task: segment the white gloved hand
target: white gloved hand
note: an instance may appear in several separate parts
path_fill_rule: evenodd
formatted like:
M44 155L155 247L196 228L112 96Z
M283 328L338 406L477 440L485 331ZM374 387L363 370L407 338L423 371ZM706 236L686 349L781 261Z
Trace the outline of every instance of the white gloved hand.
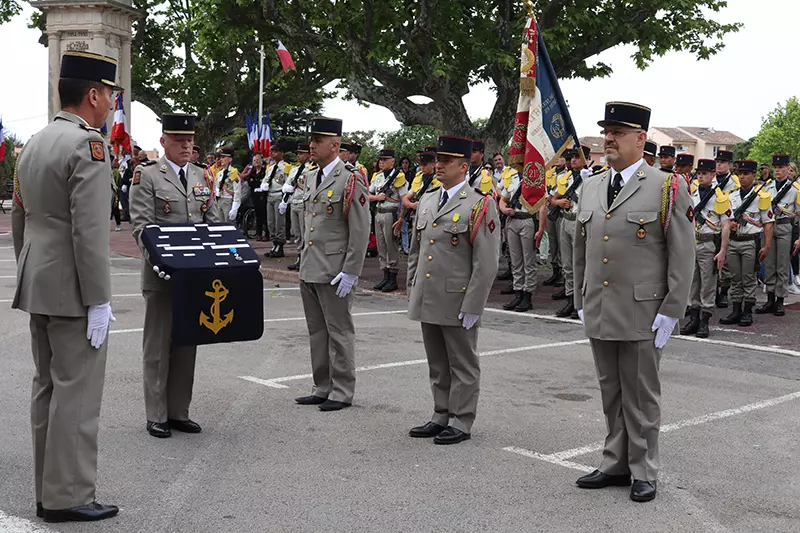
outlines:
M592 173L591 169L590 169L585 168L580 171L580 177L581 175L582 179L585 179L591 176L593 174Z
M581 309L577 311L580 321L583 324L585 324L584 317L584 311L585 310Z
M286 213L287 207L288 204L282 201L279 205L279 209L278 209L280 214L283 215Z
M126 185L122 185L121 190L124 193L126 193L128 189L128 186Z
M659 314L657 314L652 326L652 331L656 332L655 343L655 347L659 349L663 348L666 344L678 322L678 318L674 318Z
M471 314L461 312L463 313L459 313L458 318L462 320L462 326L467 330L471 329L477 322L480 318L480 315Z
M282 192L286 194L290 194L294 192L294 187L292 187L291 183L285 183L282 188Z
M109 324L116 320L112 313L110 302L89 306L87 316L87 337L90 341L92 346L97 349L101 348L107 337Z
M264 192L263 188L262 187L258 187L254 189L253 192L259 193Z
M343 298L349 294L357 282L359 276L355 276L342 272L341 272L332 280L331 285L336 285L338 282L338 286L336 290L336 295Z
M231 209L228 215L229 219L229 220L233 221L236 219L238 212L238 210L236 209Z

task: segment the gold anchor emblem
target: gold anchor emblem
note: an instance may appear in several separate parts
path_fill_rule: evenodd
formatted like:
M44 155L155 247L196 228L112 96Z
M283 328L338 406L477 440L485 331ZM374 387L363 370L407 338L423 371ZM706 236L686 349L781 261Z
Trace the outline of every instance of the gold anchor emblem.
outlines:
M205 326L216 335L223 328L232 322L234 315L234 309L227 313L223 319L220 314L220 303L225 300L229 292L223 285L219 279L215 279L212 283L213 291L206 291L205 295L213 299L214 303L211 306L211 312L212 318L210 319L205 313L201 311L199 319L200 325Z

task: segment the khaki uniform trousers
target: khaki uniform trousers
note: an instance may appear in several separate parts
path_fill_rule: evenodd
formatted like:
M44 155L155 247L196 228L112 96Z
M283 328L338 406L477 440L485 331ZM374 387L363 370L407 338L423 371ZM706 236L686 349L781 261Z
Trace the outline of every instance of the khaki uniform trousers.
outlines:
M657 479L659 467L658 441L661 421L660 403L661 393L659 373L661 350L655 348L653 340L637 341L605 341L591 338L590 342L594 356L608 432L605 442L600 471L610 475L624 475L630 473L637 480L652 481Z
M443 326L422 322L421 326L423 339L429 366L429 374L434 403L434 413L430 421L441 426L450 426L466 433L470 433L476 414L480 385L480 368L477 348L478 330L477 326L467 330L460 326Z
M576 221L564 219L562 215L560 222L559 246L563 271L563 275L565 282L565 292L567 297L573 295L574 291L573 247L576 227Z
M95 500L99 421L104 382L108 342L99 349L94 349L86 338L87 318L60 317L30 314L31 345L35 369L32 385L31 419L34 460L36 500L49 510L59 510L85 505Z
M394 242L393 228L394 220L394 211L390 212L382 212L378 210L375 217L375 230L379 255L379 260L381 269L388 269L392 272L398 272L398 263L399 253L397 247Z
M284 244L286 240L286 232L285 228L286 222L285 215L280 214L279 209L279 205L282 200L282 193L269 193L267 201L267 221L270 238L273 244Z
M750 303L756 303L756 293L757 285L756 276L754 270L754 265L758 253L756 241L736 241L731 237L726 257L726 263L729 267L732 275L732 283L730 293L730 298L732 303L737 303L741 302Z
M553 268L561 266L561 260L559 246L559 239L560 225L561 217L554 222L547 220L546 232L548 240L548 261Z
M229 214L233 204L233 198L229 197L228 198L220 197L216 202L216 207L219 213L220 221L229 221Z
M506 226L509 252L511 260L514 290L535 293L537 268L537 257L535 245L535 236L536 230L534 220L530 218L508 218Z
M785 298L788 294L789 274L792 246L792 224L778 224L776 220L774 227L773 238L768 255L765 260L765 279L768 292L774 292L776 297Z
M145 319L143 335L143 357L144 395L147 420L151 422L164 423L169 419L178 420L188 420L193 387L197 346L173 346L171 342L173 320L172 291L155 291L143 290L145 301Z
M346 297L340 298L335 293L336 287L326 283L309 283L301 281L300 289L309 335L313 382L312 395L340 402L351 403L353 399L356 379L355 364L355 331L351 311L355 294L352 290Z
M696 244L695 266L691 289L690 297L691 307L695 309L701 309L711 313L715 307L717 280L714 258L716 254L716 247L713 241L708 242L700 242Z
M292 204L290 209L291 217L291 230L295 239L297 239L297 250L298 254L301 253L304 247L305 219L305 212L302 204Z

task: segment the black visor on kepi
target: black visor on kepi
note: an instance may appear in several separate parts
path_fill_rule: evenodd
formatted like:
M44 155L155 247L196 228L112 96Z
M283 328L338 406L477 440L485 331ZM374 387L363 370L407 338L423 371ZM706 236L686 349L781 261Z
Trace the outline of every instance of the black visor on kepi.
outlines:
M115 90L120 91L124 89L116 85L115 81L116 77L117 61L112 58L88 52L82 52L68 51L63 54L61 59L60 78L77 79L97 82L111 87Z

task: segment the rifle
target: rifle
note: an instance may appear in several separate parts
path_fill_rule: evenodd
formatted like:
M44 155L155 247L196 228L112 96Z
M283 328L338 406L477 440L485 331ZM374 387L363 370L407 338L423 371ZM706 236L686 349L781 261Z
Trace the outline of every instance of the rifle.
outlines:
M510 208L515 210L522 208L520 200L521 195L522 191L522 179L520 178L519 186L506 205ZM500 215L501 224L506 222L509 217L502 212Z
M780 191L776 195L774 199L773 197L772 203L773 209L777 207L780 202L783 198L788 192L792 186L792 185L795 180L791 180L787 179L785 184Z
M477 178L482 175L483 170L483 166L481 165L470 175L468 183L470 187L474 187L474 183L476 179Z
M706 196L702 198L698 204L694 209L695 220L701 225L705 224L705 217L703 217L702 212L709 200L716 195L716 189L719 188L719 184L716 187L712 188Z
M747 220L743 220L743 216L750 204L757 198L759 194L770 181L770 180L765 181L758 190L754 190L744 199L742 203L734 212L732 217L734 221L741 226L747 225Z
M298 169L298 171L295 176L292 180L291 183L292 188L295 189L298 187L299 179L304 171L305 163L302 163ZM289 200L293 193L284 193L282 198L282 202L288 204Z
M414 195L410 203L418 203L422 197L426 192L436 175L435 172L428 175L424 175L422 183L418 191ZM410 213L415 210L409 208L405 208L401 214L401 218L405 219L410 218Z
M564 195L559 198L566 198L574 202L577 200L576 195L577 188L582 184L583 177L578 173L576 177L574 177L572 185L567 190ZM552 222L556 222L561 215L561 208L555 206L551 206L548 211L547 218Z

